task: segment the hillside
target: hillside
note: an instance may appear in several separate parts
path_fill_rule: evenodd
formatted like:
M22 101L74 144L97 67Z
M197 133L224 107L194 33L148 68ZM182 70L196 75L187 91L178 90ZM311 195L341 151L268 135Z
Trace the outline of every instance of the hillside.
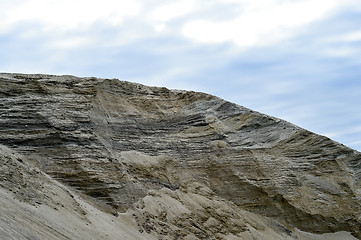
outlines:
M207 94L146 86L114 79L80 78L71 76L35 75L0 73L0 236L6 239L250 239L361 239L361 154L327 138L313 133L282 120L262 114Z

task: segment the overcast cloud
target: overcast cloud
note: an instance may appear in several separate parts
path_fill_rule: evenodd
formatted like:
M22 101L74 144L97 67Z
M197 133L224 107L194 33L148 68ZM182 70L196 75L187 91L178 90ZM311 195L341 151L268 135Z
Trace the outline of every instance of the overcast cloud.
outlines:
M135 0L130 1L108 0L96 1L86 0L0 0L0 72L7 72L66 74L115 78L146 84L207 92L252 109L284 119L312 131L324 135L353 148L361 151L361 2L356 0L214 0L203 1L197 0L157 1Z

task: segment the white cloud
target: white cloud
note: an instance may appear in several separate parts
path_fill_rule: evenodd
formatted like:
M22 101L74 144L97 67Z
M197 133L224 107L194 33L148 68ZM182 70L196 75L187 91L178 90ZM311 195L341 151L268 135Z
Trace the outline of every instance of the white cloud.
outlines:
M159 32L163 31L166 27L166 25L164 24L157 24L157 26L156 24L154 28L155 30L155 31Z
M333 47L331 48L327 48L323 50L323 54L328 57L344 57L359 56L359 52L360 52L358 48L350 47Z
M325 41L326 43L331 44L335 43L348 44L361 41L361 31L351 31L353 32L341 33L337 33L337 35L326 38Z
M183 30L183 34L188 37L200 42L211 43L224 42L228 41L236 43L239 47L247 47L259 45L267 45L279 41L295 34L299 28L320 19L324 18L334 10L347 3L340 0L309 0L293 1L271 0L265 0L263 1L257 1L257 4L246 1L241 1L239 6L240 12L239 16L231 20L226 21L216 22L206 19L192 20L185 24Z
M11 3L0 3L0 32L5 33L17 26L28 24L38 24L31 27L36 29L36 31L29 29L22 36L33 37L40 34L76 31L80 34L85 31L91 31L91 25L95 23L102 23L108 26L118 27L123 23L124 19L133 17L138 22L151 29L156 34L160 33L175 36L182 34L191 39L205 43L233 42L240 47L244 48L275 43L294 35L297 31L301 27L323 18L341 6L347 5L355 0L300 0L296 1L284 0L212 0L205 2L190 0L181 0L173 2L157 1L150 2L143 0L135 0L129 1L119 0L14 0ZM143 33L134 29L130 26L123 26L126 30L126 35L123 34L120 43L124 45L124 41L131 41L140 37L147 37ZM187 16L187 20L182 18L177 26L172 26L170 22L174 18ZM357 39L361 36L356 34L348 38ZM69 42L73 40L74 36L70 36L68 43L64 44L70 46Z
M141 4L136 0L128 1L106 0L99 1L91 0L25 0L12 5L8 5L5 10L2 10L2 15L0 18L3 31L9 29L17 24L33 22L40 24L44 27L45 30L70 30L78 28L82 28L97 21L101 20L113 25L120 24L125 17L132 16L138 14L141 9Z
M49 43L48 47L52 48L61 49L68 49L80 47L86 47L84 46L89 45L92 43L91 38L85 36L83 37L76 37L68 38L70 37L65 38L57 39Z
M170 4L165 5L161 5L155 8L155 9L151 14L151 18L156 21L168 21L176 17L182 16L187 14L191 12L194 8L194 1L190 0L184 0L180 1L177 1Z
M345 35L341 37L340 41L341 39L341 41L350 42L361 41L361 31L356 31L358 32L353 32Z

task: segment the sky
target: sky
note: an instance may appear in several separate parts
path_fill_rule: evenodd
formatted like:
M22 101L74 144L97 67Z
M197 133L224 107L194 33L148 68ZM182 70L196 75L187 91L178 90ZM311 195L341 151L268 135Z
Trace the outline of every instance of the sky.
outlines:
M254 110L283 119L306 129L325 136L361 152L361 0L174 0L131 0L0 0L0 72L66 74L87 77L115 78L155 86L206 92Z

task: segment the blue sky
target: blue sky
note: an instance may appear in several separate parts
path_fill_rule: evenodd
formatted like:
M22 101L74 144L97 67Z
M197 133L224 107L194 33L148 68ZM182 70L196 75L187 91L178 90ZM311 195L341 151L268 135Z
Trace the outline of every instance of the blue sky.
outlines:
M361 4L358 0L194 0L167 1L163 0L134 0L130 1L112 0L93 1L89 0L0 0L0 72L11 72L62 74L116 78L151 85L206 92L255 110L284 119L309 130L324 135L355 149L361 150Z

